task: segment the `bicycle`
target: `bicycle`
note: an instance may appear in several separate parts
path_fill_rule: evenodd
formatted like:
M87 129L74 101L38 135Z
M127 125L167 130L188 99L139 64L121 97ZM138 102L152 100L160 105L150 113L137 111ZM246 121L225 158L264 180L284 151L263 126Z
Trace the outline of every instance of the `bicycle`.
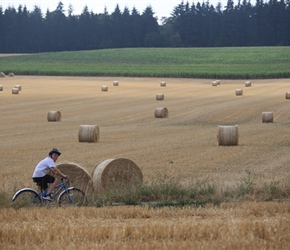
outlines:
M44 193L42 190L39 192L32 188L23 188L19 190L14 194L12 198L12 202L13 206L18 208L21 207L33 207L38 206L49 203L55 200L59 206L67 207L68 206L80 206L85 204L85 193L81 190L77 188L73 187L67 187L68 180L61 178L61 182L57 185L52 193L52 201L44 200L43 197Z

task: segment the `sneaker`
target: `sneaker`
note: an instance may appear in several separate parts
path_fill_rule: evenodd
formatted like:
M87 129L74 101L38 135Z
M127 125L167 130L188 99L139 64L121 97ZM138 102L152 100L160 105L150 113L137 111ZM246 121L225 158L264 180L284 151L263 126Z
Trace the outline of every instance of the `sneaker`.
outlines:
M52 199L50 195L45 195L47 196L43 196L42 199L46 201L52 201Z

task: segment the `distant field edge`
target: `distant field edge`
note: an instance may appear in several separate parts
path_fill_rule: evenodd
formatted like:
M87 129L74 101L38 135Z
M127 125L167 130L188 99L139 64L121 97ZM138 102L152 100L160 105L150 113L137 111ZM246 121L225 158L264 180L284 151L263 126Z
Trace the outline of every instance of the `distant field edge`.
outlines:
M29 54L0 54L0 71L6 74L12 71L15 75L60 76L96 76L119 77L149 77L172 78L195 78L218 79L259 79L290 78L290 47L276 46L278 47L230 47L208 48L131 48L109 49L82 51L74 51L52 52Z

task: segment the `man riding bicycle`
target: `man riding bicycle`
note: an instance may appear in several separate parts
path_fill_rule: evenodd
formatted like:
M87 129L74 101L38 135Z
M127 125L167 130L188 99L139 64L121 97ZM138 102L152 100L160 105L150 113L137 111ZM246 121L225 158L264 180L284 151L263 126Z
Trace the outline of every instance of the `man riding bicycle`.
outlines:
M48 174L47 175L47 171L52 171L54 174L66 179L68 177L60 171L56 166L55 163L58 158L61 154L61 153L58 149L54 148L53 149L49 151L48 157L47 157L39 162L35 168L35 169L32 176L34 182L39 186L40 186L41 190L44 191L43 199L51 201L52 200L51 195L51 193L54 189L57 184L58 180L58 179ZM48 187L48 183L50 184Z

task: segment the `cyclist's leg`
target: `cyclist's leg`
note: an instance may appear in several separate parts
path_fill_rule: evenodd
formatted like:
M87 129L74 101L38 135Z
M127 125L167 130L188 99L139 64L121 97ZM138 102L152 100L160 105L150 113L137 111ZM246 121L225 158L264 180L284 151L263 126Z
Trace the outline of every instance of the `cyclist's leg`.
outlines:
M33 178L33 182L35 182L40 189L42 193L42 195L46 195L47 190L48 186L47 182L44 179L44 177L35 177Z
M47 195L50 195L55 188L57 184L57 180L58 182L57 178L54 177L50 175L47 175L43 177L46 182L46 185L48 185L48 182L50 184L47 189Z
M52 190L53 190L55 186L48 186L48 183L53 183L55 182L55 178L53 176L49 175L44 175L46 176L33 178L33 181L37 183L38 186L40 186L42 194L45 195L46 195L50 194Z

